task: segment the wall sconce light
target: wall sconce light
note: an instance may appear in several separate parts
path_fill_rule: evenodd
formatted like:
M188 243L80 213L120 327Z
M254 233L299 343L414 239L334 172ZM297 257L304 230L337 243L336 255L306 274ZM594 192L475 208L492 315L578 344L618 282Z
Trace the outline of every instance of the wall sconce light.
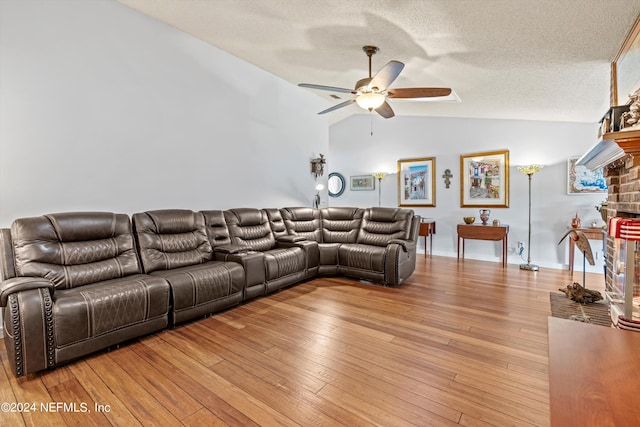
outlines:
M324 171L324 165L327 161L321 153L318 158L313 159L310 161L311 165L311 173L315 175L315 178L319 177L317 176L322 176Z
M313 207L315 208L319 208L320 204L320 196L319 191L323 190L324 189L324 185L322 184L317 184L315 188L316 189L316 193L314 199L314 203Z

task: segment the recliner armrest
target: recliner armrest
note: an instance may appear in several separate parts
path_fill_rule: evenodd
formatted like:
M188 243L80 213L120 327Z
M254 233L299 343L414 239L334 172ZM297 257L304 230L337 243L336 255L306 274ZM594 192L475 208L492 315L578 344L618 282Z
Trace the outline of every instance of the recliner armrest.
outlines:
M214 247L214 252L216 252L224 254L234 254L251 251L251 247L247 245L241 245L233 244L231 245L223 245Z
M17 277L8 279L0 283L0 307L6 307L8 296L13 293L28 290L42 288L48 288L52 294L55 289L55 285L49 280L43 278L33 277Z
M415 243L411 241L402 239L392 239L387 243L390 244L397 244L401 246L402 247L404 251L408 252L409 251L415 247Z

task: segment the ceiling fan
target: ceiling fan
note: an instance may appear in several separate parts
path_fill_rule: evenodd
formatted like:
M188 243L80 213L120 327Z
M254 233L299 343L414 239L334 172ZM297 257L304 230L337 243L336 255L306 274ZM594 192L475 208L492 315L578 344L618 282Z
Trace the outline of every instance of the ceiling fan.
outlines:
M298 86L314 89L353 94L355 98L340 103L318 113L323 114L348 106L355 102L362 108L370 111L374 110L384 118L390 118L395 115L393 110L387 101L387 98L419 98L442 97L450 95L452 91L450 88L402 88L390 89L389 87L405 67L403 63L395 60L390 61L372 77L372 56L380 50L374 46L363 46L363 50L369 59L369 77L357 81L354 89L336 87L302 83Z

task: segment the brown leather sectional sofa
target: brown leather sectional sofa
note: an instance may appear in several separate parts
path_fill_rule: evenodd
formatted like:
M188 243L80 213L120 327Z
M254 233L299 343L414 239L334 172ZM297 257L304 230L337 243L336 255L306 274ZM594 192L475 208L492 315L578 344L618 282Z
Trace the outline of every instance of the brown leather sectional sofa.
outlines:
M394 208L335 208L234 209L195 212L188 210L158 210L128 215L111 213L62 213L15 220L10 229L0 229L0 306L4 308L4 339L11 366L16 376L37 372L134 338L213 313L319 275L342 275L393 286L401 285L414 271L419 218L411 210Z

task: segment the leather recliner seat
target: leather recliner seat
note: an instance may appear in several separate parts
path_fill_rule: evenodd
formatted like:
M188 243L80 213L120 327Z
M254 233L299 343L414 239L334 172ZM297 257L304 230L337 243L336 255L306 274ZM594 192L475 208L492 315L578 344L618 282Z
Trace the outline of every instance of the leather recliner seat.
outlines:
M320 256L319 275L342 275L369 280L391 286L400 286L415 270L416 243L420 218L414 214L412 210L396 208L367 208L337 207L318 209L302 207L292 207L279 209L289 234L302 237L318 242Z
M156 277L162 277L170 283L172 296L171 305L172 324L180 323L239 304L242 300L245 283L245 271L239 263L213 260L213 252L206 233L203 213L175 209L149 211L133 214L133 225L139 248L140 256L144 272Z
M357 234L355 243L346 243L341 245L338 250L338 274L366 279L397 287L414 272L415 265L416 247L415 238L411 239L412 234L419 225L416 218L415 223L412 211L404 209L391 209L369 208L364 209L360 226Z
M303 242L304 239L287 236L283 236L277 240L270 223L266 210L247 208L224 210L224 216L229 232L232 244L247 247L249 251L261 253L264 257L263 262L265 282L265 292L269 293L302 280L308 277L308 262L313 267L317 266L317 256L314 256L314 248L317 243Z
M4 280L0 289L0 306L4 306L5 344L13 371L18 376L38 371L114 345L130 339L162 330L169 324L169 283L162 278L142 274L135 248L130 219L126 214L102 213L61 213L15 220L10 230L2 229L3 271Z

